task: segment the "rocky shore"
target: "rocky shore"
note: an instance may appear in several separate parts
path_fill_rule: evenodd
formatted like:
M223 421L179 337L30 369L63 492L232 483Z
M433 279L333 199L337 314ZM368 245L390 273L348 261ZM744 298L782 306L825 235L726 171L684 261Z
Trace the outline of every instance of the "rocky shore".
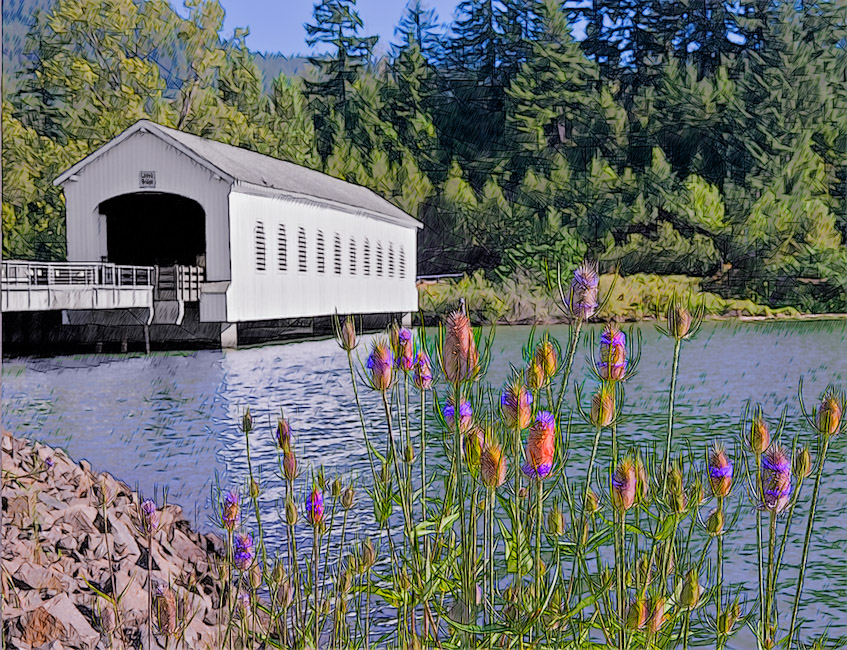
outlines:
M36 649L148 648L148 537L141 532L139 496L125 484L106 474L95 474L86 462L75 463L63 451L16 438L4 431L2 437L2 596L4 640L8 648ZM219 584L217 573L224 545L218 536L195 533L177 505L168 505L159 508L159 523L152 542L152 587L161 593L155 604L170 602L172 611L165 613L164 629L154 622L153 647L219 648Z

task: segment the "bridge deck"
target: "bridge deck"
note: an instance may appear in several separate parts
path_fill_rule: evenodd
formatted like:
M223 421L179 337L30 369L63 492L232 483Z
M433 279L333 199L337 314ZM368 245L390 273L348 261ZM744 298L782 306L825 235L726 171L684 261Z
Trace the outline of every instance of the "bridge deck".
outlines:
M2 297L2 311L7 312L90 309L153 308L156 268L149 266L124 266L107 263L24 262L11 260L2 262L2 273L0 277L0 293Z

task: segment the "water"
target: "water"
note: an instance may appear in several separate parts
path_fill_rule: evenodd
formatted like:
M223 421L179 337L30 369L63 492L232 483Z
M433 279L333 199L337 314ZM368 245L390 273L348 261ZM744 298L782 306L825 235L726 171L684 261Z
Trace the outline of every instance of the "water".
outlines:
M331 339L230 351L155 354L148 357L102 356L11 359L3 365L3 425L14 432L66 450L74 459L87 459L96 471L107 471L148 495L168 490L168 501L180 504L199 529L212 529L211 494L215 488L244 486L247 470L244 438L237 426L244 409L249 405L258 431L251 441L251 455L262 485L262 518L271 531L280 529L282 487L270 428L282 407L293 426L300 466L308 472L322 462L329 477L341 473L363 493L370 475L345 355ZM677 398L677 440L686 439L700 459L710 442L723 439L734 456L738 451L738 421L748 399L760 403L775 425L783 407L789 409L784 439L788 446L795 433L812 442L799 411L797 392L801 376L809 409L829 382L847 387L847 322L706 323L694 340L683 343ZM847 501L844 443L836 438L827 462L801 612L811 620L802 629L807 639L826 630L831 638L847 633L847 572L844 561L847 533L841 521ZM622 446L664 444L672 344L648 324L635 327L643 342L638 374L626 385L625 415L618 428ZM748 610L757 608L754 518L737 479L732 504L741 504L735 531L727 536L725 573L733 584L743 587ZM500 327L496 333L488 381L498 388L509 374L510 364L519 364L529 327ZM799 507L786 552L780 611L789 612L805 524L805 509ZM581 423L573 425L569 473L580 477L589 452L591 431ZM584 402L594 383L589 372L590 332L576 356L572 379L585 385ZM348 539L374 531L372 510L360 499L348 529ZM365 388L361 398L370 428L383 426L382 405L377 396ZM749 633L741 633L732 644L738 650L755 647ZM549 330L564 345L568 339L565 326ZM609 442L603 439L599 456L609 458ZM574 393L569 389L566 404L574 405Z

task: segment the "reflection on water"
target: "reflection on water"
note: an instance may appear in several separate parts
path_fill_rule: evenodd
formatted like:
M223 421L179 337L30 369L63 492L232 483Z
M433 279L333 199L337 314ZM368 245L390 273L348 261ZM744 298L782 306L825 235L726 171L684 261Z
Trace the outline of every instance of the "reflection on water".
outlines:
M282 489L271 430L281 408L292 423L300 465L310 472L320 462L331 477L341 472L364 488L370 475L344 353L330 339L223 352L209 351L130 358L101 356L10 360L3 367L3 424L12 431L64 449L75 459L88 459L95 470L108 471L146 494L167 489L169 501L179 503L201 528L209 528L211 492L217 476L222 487L245 485L246 470L245 440L236 426L243 409L250 407L258 433L251 439L251 454L262 484L262 516L272 529L280 517ZM786 444L796 435L810 439L798 413L797 386L803 376L807 401L815 400L828 383L847 384L847 324L843 321L791 323L709 323L683 347L678 384L676 440L686 439L701 459L708 443L719 438L737 450L737 422L747 400L758 401L775 421L787 406ZM847 572L844 561L847 533L841 522L846 503L844 446L838 439L827 464L807 581L804 614L812 619L804 633L829 631L830 637L847 633ZM618 433L624 445L663 445L672 344L647 324L635 327L643 342L638 374L627 384L625 415ZM737 489L734 501L740 505L738 532L727 537L728 577L743 588L752 608L756 597L754 513ZM500 327L496 333L488 381L498 388L508 375L510 364L519 364L529 327ZM800 555L804 523L796 517L786 552L782 612L786 610ZM574 424L568 473L581 477L591 431ZM592 386L587 364L591 337L586 337L576 357L573 379ZM351 527L353 536L374 531L372 512L361 500ZM382 406L376 395L362 394L366 420L374 427L382 427ZM566 344L567 328L552 327L550 334ZM751 637L740 636L736 648L752 647ZM609 443L604 440L600 452L608 459ZM573 390L569 390L567 403L573 404Z

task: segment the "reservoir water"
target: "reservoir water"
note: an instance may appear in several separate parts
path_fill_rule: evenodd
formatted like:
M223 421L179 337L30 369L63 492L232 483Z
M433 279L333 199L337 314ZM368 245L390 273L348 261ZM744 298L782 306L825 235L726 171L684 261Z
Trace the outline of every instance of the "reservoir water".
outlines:
M211 496L215 487L243 487L247 476L244 438L238 427L241 413L249 405L258 430L251 439L251 454L262 488L263 520L271 530L278 529L282 491L271 428L281 408L292 423L300 466L308 473L322 463L329 478L341 474L364 495L370 476L345 355L333 340L316 340L229 351L203 351L132 356L109 355L10 359L3 362L3 425L14 433L65 449L76 460L87 459L95 471L107 471L149 496L167 491L167 501L179 504L200 529L211 529ZM829 383L847 387L847 320L805 322L707 322L694 339L683 344L678 384L676 440L687 440L696 456L703 459L709 443L722 439L734 457L740 454L738 424L746 402L759 402L774 426L783 408L788 408L783 441L789 448L794 435L811 445L813 438L799 411L798 382L802 376L807 407L811 408ZM804 596L804 640L825 632L832 638L847 634L847 488L844 439L836 438L826 465ZM652 324L638 324L643 349L637 375L626 385L626 404L619 432L623 447L664 445L672 343L658 334ZM727 577L744 595L746 612L757 607L754 511L739 482L730 503L740 511L734 530L727 535ZM525 327L500 327L496 331L487 381L498 390L509 374L510 364L521 364L521 350L531 331ZM789 611L804 532L809 483L789 538L780 592L781 621ZM580 478L590 450L591 431L583 424L573 424L568 473ZM588 369L590 335L585 337L576 358L572 380L585 384L584 401L594 385ZM378 395L360 388L366 418L375 432L385 425ZM372 510L360 498L348 538L374 532ZM755 647L750 633L742 632L730 646L739 650ZM554 325L549 332L565 346L568 328ZM564 409L574 408L574 392L569 388ZM609 459L609 442L601 442L600 458ZM357 351L364 361L368 336Z

